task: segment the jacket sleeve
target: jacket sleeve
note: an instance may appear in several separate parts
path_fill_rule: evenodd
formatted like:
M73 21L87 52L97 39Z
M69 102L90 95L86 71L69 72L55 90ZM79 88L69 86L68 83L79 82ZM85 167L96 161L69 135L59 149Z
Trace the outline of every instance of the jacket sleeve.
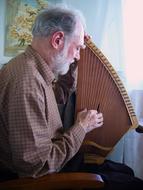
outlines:
M9 113L8 122L10 123L9 128L9 141L11 148L11 153L13 165L19 176L24 177L29 176L33 177L37 177L42 176L46 174L60 171L63 166L74 156L79 149L82 143L85 136L85 132L82 127L78 124L74 124L69 130L63 133L62 125L59 119L60 117L57 109L56 102L54 103L55 99L51 98L51 93L47 98L48 104L46 104L44 93L42 95L42 90L41 86L36 84L39 82L35 82L37 83L32 83L29 88L28 87L29 83L24 83L24 87L26 86L22 92L23 86L19 87L15 93L10 95L14 98L10 98L9 103ZM50 88L53 93L52 87L50 86L45 89L44 92L50 94ZM33 90L31 90L31 85L32 85ZM37 88L41 88L41 92L39 89Z

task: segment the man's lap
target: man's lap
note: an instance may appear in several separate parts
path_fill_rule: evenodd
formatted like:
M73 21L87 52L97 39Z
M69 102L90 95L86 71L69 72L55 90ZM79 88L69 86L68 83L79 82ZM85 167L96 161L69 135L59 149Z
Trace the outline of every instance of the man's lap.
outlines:
M129 167L127 165L123 164L108 160L105 160L103 164L99 165L95 164L85 164L84 162L84 158L82 153L77 153L64 167L61 171L62 172L86 172L95 173L101 175L101 176L105 182L105 190L120 189L143 189L143 180L140 179L134 176L134 174L133 170Z

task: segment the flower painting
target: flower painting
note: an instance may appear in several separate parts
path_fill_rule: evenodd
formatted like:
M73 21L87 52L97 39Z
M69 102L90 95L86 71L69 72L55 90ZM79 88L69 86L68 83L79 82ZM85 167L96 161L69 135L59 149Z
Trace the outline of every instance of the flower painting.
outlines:
M47 0L7 0L6 10L7 8L6 15L6 27L5 46L5 56L14 56L23 51L27 45L31 42L32 37L31 30L33 22L36 16L42 9L47 7L49 5L48 4Z

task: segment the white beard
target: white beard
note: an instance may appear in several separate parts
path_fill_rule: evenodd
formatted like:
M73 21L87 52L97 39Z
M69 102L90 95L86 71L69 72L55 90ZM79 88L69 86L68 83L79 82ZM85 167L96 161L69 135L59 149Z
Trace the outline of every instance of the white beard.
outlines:
M74 61L69 60L68 61L66 57L67 53L67 48L64 48L59 54L55 55L52 59L52 69L54 73L56 76L61 75L63 75L67 73L69 69L70 64Z

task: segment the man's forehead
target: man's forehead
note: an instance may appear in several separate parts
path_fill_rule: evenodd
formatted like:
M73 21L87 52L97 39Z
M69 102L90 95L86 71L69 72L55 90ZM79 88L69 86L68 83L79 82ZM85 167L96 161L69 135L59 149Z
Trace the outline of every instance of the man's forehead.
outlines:
M73 40L75 45L78 47L82 48L83 50L85 48L84 37L84 35L79 34L75 36L74 35L74 40Z
M81 22L77 22L75 30L75 34L78 35L82 35L80 36L84 37L85 31L83 26Z

